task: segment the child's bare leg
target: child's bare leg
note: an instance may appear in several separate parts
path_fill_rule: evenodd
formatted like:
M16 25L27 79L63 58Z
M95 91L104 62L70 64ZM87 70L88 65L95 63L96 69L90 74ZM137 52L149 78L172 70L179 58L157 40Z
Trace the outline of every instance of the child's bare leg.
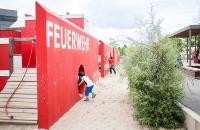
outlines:
M84 101L89 101L89 97L87 95L86 98Z
M96 96L97 95L93 92L91 92L92 94L92 98L95 98Z

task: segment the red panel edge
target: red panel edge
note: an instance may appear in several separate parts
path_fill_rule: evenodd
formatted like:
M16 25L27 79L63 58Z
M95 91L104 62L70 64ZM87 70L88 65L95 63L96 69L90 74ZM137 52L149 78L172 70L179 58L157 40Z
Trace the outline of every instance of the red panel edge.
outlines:
M42 43L45 44L46 42L46 38L45 38L41 35L46 33L46 30L42 28L39 27L44 26L45 23L43 22L43 23L40 21L46 21L42 19L45 19L46 17L45 9L36 1L35 3L36 13L36 35L37 43L36 47L37 63L37 81L38 105L38 128L44 128L49 129L49 120L48 102L48 98L47 77L47 49L41 48L43 47Z

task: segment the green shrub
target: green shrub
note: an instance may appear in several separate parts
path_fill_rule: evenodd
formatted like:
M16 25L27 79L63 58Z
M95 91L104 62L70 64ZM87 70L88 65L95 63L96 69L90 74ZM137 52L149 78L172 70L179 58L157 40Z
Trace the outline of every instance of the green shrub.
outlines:
M127 51L127 55L124 59L124 65L126 72L128 76L130 91L133 101L135 112L134 114L136 119L143 125L146 125L157 128L162 127L170 129L175 128L179 128L183 127L184 120L185 118L182 110L178 104L182 100L183 94L183 75L179 67L177 67L178 49L174 45L174 41L171 39L165 38L156 43L153 43L149 45L138 46L133 48L129 48Z

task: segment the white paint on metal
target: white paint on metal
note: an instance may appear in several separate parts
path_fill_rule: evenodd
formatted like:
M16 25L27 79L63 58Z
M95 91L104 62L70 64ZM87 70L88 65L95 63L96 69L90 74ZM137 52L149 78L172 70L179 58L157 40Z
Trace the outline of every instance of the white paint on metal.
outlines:
M9 44L9 38L0 38L0 44Z
M20 55L15 55L14 54L13 59L14 70L21 68L22 68L22 56Z
M26 19L24 20L36 20L35 16L28 16L24 18Z
M8 70L0 70L0 76L9 76L10 75L10 71Z

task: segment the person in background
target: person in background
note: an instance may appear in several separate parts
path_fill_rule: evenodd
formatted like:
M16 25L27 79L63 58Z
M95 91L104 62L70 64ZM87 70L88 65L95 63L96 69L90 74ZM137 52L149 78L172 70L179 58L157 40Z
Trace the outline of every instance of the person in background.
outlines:
M194 57L194 63L198 63L199 60L196 54Z
M87 87L86 88L85 93L86 99L83 101L89 101L89 94L92 93L92 98L95 98L96 96L96 94L92 91L94 86L94 84L91 79L87 76L85 76L85 73L81 71L80 73L79 71L79 76L81 79L81 80L78 85L79 86L83 83L85 83Z
M200 63L199 52L200 48L198 46L198 50L197 48L196 53L194 57L194 63Z
M198 49L196 51L196 57L200 56L199 55L199 52L200 48L198 46Z
M195 57L195 53L196 54L195 50L192 50L191 55L192 53L192 59L196 58Z
M113 70L115 75L116 73L115 66L113 57L110 57L109 61L110 69L109 67L110 71L110 73L111 75Z

